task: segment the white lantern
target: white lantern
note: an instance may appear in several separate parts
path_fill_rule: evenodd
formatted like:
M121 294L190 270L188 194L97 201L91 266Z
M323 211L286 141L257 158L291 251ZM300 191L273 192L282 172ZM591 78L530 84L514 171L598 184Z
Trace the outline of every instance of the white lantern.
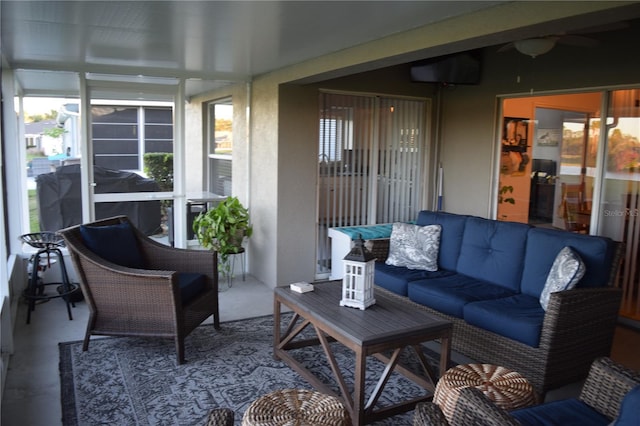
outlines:
M375 303L374 294L374 283L375 259L371 253L364 247L364 242L361 237L354 242L354 246L343 260L343 266L344 270L342 288L342 299L340 302L340 306L354 307L363 310Z

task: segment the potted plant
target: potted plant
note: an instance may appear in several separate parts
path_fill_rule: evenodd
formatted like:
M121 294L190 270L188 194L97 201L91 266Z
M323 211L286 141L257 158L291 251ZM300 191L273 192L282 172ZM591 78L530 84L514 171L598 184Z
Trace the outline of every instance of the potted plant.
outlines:
M193 226L193 230L200 244L205 248L214 250L218 252L220 270L224 276L229 276L230 272L229 255L240 252L243 240L251 236L253 230L250 220L248 209L244 207L237 197L228 197L214 208L201 213L194 219Z

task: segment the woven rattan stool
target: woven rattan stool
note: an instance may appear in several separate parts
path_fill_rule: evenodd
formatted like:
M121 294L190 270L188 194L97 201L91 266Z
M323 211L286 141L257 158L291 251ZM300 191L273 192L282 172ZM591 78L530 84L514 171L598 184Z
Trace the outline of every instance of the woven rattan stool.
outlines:
M343 405L337 398L314 391L295 389L287 389L272 392L259 398L252 403L243 416L242 425L247 426L341 426L349 424L349 417Z
M503 367L487 364L469 364L467 365L459 365L448 370L439 380L436 387L433 402L438 404L449 421L452 419L460 389L467 387L475 387L479 389L499 407L508 410L524 407L535 404L537 400L535 392L530 383L520 374Z

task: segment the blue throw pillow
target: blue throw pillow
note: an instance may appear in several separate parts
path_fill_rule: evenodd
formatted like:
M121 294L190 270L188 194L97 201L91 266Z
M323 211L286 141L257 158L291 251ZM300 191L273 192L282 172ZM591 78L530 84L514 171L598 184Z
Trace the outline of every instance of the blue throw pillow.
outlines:
M627 393L623 399L619 415L614 424L614 426L637 426L640 421L640 386L637 386Z
M118 224L106 226L91 226L81 225L80 232L85 245L94 253L108 261L118 265L133 268L144 269L144 263L143 258L139 250L135 235L133 230L127 222Z

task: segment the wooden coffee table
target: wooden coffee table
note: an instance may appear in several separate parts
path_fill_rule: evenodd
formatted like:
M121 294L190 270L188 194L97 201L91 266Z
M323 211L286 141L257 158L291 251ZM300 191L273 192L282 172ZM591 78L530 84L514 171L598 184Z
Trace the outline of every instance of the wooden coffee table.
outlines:
M413 409L418 402L431 400L438 379L430 367L420 345L424 342L437 339L441 340L439 371L443 374L447 369L450 357L451 322L437 318L400 300L378 292L375 296L376 304L364 310L340 306L341 292L341 282L315 284L315 291L302 294L291 291L287 286L274 289L274 358L282 360L307 380L318 391L341 398L350 415L353 425L361 425ZM287 351L318 344L322 346L339 388L339 395ZM376 407L377 402L393 370L399 372L426 390L425 394L409 400L396 402L390 406ZM330 344L334 340L354 351L355 358L355 368L352 394L338 366ZM387 364L365 405L365 381L367 357L371 355ZM405 348L411 348L424 374L417 374L399 364L399 356ZM281 310L283 304L295 313L285 330L281 324ZM305 338L298 335L309 327L315 331L315 338Z

